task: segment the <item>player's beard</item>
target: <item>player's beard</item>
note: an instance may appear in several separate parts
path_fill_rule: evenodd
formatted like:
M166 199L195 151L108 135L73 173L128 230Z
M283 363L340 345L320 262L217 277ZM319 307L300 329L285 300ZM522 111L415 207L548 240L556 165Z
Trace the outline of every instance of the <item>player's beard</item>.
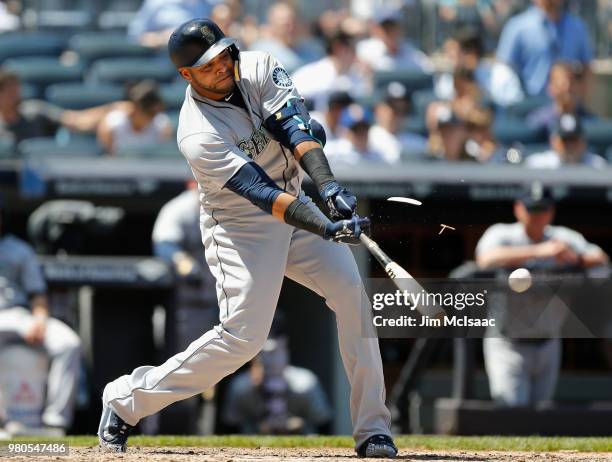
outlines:
M212 99L221 99L232 93L234 91L236 84L234 78L229 78L213 86L209 86L203 85L201 83L194 80L192 83L192 86L196 91L204 96L212 97Z

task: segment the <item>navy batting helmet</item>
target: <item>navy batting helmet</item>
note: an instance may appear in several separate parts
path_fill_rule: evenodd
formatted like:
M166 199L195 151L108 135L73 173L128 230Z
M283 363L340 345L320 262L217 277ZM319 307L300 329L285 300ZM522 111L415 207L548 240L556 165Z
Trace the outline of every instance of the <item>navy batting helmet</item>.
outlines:
M169 54L171 59L177 68L197 66L206 64L228 47L234 61L238 58L238 53L237 42L234 38L226 37L216 23L208 19L192 19L178 27L172 34L169 40L168 45Z

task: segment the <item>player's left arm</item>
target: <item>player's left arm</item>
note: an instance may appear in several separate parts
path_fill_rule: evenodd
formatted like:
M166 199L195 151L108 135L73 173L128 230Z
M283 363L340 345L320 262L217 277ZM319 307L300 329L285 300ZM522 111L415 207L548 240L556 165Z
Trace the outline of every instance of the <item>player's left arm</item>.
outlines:
M609 257L603 250L599 249L598 250L581 255L581 263L585 268L589 268L597 266L606 265L609 263Z
M331 222L321 213L303 202L298 198L284 191L273 182L261 167L254 162L247 162L231 177L224 187L245 198L258 207L281 221L297 228L306 230L322 237L327 240L352 244L358 244L360 235L363 231L368 235L370 223L368 219L357 216L335 222Z
M609 258L606 252L596 244L589 241L580 233L574 230L562 227L560 227L560 240L566 243L569 247L578 257L578 265L584 268L590 268L598 266L607 265L609 262Z
M354 216L357 200L353 194L337 182L323 150L325 142L325 132L318 122L311 118L302 100L298 98L292 98L280 109L265 121L265 126L272 135L285 147L290 149L296 159L315 184L321 197L329 208L333 219L345 219Z
M260 93L265 127L272 136L283 146L291 151L304 170L311 178L315 184L322 198L330 209L330 214L333 219L350 219L354 214L356 207L356 197L336 181L323 150L326 141L324 129L316 120L312 119L303 101L288 74L279 62L268 54L263 54L262 65L257 67L261 73L257 78L260 83Z
M589 242L585 240L585 246L581 249L579 253L580 259L580 263L583 268L590 268L609 264L609 257L607 253L597 245Z

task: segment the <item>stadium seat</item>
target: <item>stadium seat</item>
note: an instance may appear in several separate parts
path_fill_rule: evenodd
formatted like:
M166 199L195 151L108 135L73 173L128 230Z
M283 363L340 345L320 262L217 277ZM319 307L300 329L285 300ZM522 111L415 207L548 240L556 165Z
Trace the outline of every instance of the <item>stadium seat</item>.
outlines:
M125 92L123 87L119 85L105 84L97 85L78 83L60 83L49 86L45 93L45 98L48 102L67 109L84 109L120 100L125 97Z
M58 143L55 137L39 137L22 140L18 145L18 151L24 157L30 159L48 157L73 157L77 158L84 157L95 157L99 156L103 153L103 149L98 145L96 141L83 138L76 139L66 144L62 144Z
M76 64L71 66L67 66L61 63L57 58L47 57L28 57L24 58L13 58L5 61L4 66L7 69L17 73L22 81L36 86L36 97L42 97L47 86L55 83L64 82L77 82L82 80L83 70L83 66Z
M185 91L187 85L185 81L178 81L170 84L160 85L160 93L163 101L167 110L171 110L180 109L183 103L185 96Z
M418 116L424 118L426 113L427 107L434 101L438 100L433 90L429 89L424 90L420 90L416 91L412 94L412 105L413 113Z
M528 144L516 146L520 151L523 157L523 158L528 157L533 154L544 152L550 150L551 146L547 143L531 143L533 144Z
M171 159L182 159L182 155L178 149L177 142L174 140L161 144L141 145L125 148L117 151L116 157L121 158L126 158Z
M125 32L142 4L142 0L106 0L103 5L103 9L98 16L98 27L102 30L115 30Z
M20 86L21 86L21 99L24 100L33 99L39 96L38 93L38 89L36 85L34 85L24 82L22 82Z
M602 119L598 120L584 121L584 127L585 135L589 146L594 152L603 156L605 155L609 147L612 147L612 119Z
M502 111L504 115L508 117L519 118L523 118L525 117L537 109L550 104L551 101L549 97L544 95L545 96L535 96L529 97L520 102L513 105L509 106Z
M95 62L91 67L87 79L92 82L99 83L101 82L122 84L130 82L136 82L141 80L150 79L160 82L169 82L173 80L177 73L176 68L168 61L155 58L115 58L101 59Z
M97 136L96 132L78 132L72 131L67 128L62 126L58 128L57 132L55 134L55 139L57 144L61 146L72 145L76 146L79 145L83 145L87 146L98 145Z
M73 50L78 56L81 61L88 65L99 59L110 58L135 57L150 57L154 55L154 50L136 43L123 33L95 32L89 32L76 34L69 40L69 49Z
M493 128L494 135L500 144L508 146L512 146L518 143L525 145L530 144L546 143L547 139L547 132L545 127L535 128L531 127L521 120L513 118L503 117L498 117L494 123Z
M416 152L412 150L402 150L400 157L401 163L419 163L435 161L436 157L425 151L421 152Z
M372 94L373 95L364 95L357 97L354 98L355 103L356 103L369 110L374 110L375 105L378 100L376 95Z
M17 157L17 152L15 144L13 140L9 137L4 136L0 138L0 159L8 159Z
M397 81L403 83L409 95L419 90L430 89L433 87L433 79L431 74L427 74L419 70L411 70L409 71L378 71L374 73L373 78L374 86L375 90L379 91L385 88L390 82Z
M428 131L425 122L423 118L418 116L407 117L402 126L402 131L407 131L409 132L426 136L428 135Z
M65 40L58 35L35 32L33 33L15 32L0 35L0 64L9 58L38 57L44 56L53 57L57 57L61 54L65 47Z
M24 3L24 15L28 16L31 27L41 30L50 31L66 34L81 30L91 29L94 24L96 15L96 3L86 0L39 0L35 2L29 1Z

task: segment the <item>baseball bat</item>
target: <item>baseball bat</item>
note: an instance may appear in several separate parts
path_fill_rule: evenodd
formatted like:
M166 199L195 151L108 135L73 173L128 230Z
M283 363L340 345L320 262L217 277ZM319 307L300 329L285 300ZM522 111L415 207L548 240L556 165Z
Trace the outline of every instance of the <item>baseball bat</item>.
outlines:
M427 292L417 280L412 275L393 260L384 252L376 242L364 233L360 234L360 240L366 247L369 251L376 259L396 286L401 290L411 293L422 293L424 296ZM416 308L421 314L430 316L436 318L442 317L445 311L440 308L435 306L425 307L417 304Z

